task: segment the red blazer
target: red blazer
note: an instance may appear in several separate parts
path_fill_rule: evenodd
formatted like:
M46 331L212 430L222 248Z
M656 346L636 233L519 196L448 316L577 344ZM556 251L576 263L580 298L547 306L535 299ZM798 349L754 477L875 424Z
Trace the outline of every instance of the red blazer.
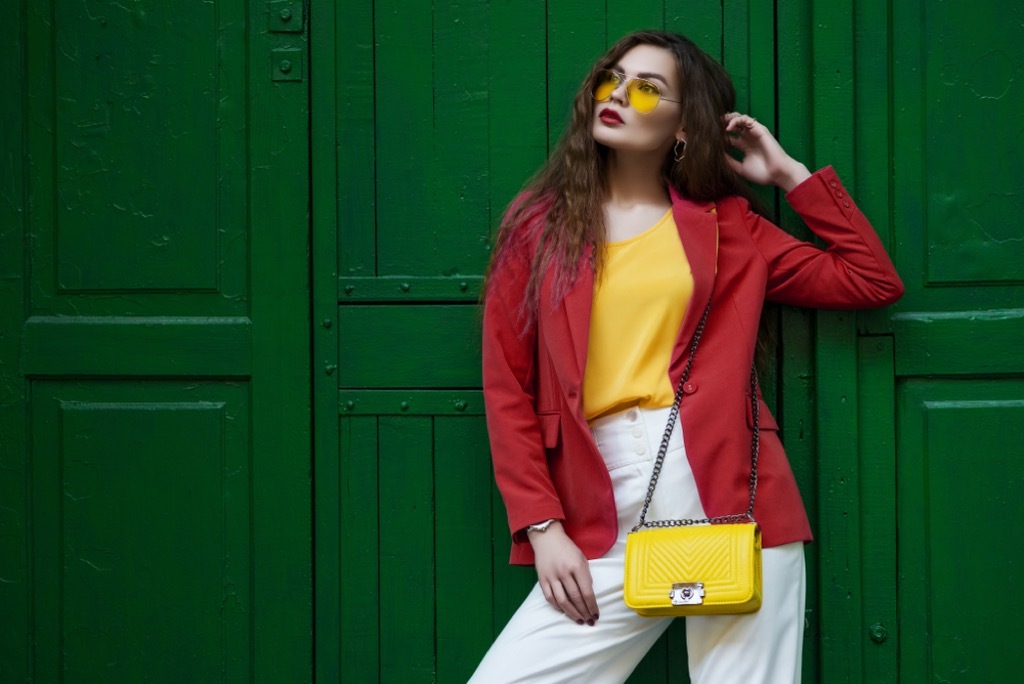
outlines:
M749 377L763 301L817 308L865 308L891 305L903 294L903 286L881 242L829 166L788 192L786 199L827 246L825 250L796 238L751 211L746 200L732 196L716 203L691 201L672 192L673 214L694 279L693 295L671 357L669 375L673 387L678 386L691 338L710 295L712 300L709 318L679 412L685 445L705 513L713 517L747 510L751 424ZM513 539L511 563L532 564L533 551L523 531L527 525L551 518L562 520L565 530L588 558L601 557L617 539L617 516L610 478L581 410L581 386L586 361L594 276L585 257L578 279L561 301L553 301L551 272L542 281L536 326L523 325L521 305L543 216L540 211L523 229L521 244L499 256L492 269L485 300L483 326L483 383L488 431L497 484L505 502ZM811 538L810 527L792 471L779 440L777 424L762 399L760 407L761 441L755 513L766 548Z

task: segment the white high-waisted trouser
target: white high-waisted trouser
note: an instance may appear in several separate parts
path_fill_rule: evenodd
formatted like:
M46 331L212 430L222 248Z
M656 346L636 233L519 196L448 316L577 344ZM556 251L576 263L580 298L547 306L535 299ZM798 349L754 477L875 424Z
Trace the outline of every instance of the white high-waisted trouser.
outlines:
M629 409L596 420L590 427L612 478L619 523L618 540L605 556L589 561L600 616L595 626L579 625L548 603L537 584L484 657L471 681L480 684L523 682L534 684L562 682L623 683L674 618L641 618L623 603L623 573L626 535L638 520L670 409ZM786 684L800 681L804 616L805 574L802 542L763 550L763 602L760 610L753 614L686 617L686 631L690 678L694 684ZM706 518L700 502L677 423L647 519Z

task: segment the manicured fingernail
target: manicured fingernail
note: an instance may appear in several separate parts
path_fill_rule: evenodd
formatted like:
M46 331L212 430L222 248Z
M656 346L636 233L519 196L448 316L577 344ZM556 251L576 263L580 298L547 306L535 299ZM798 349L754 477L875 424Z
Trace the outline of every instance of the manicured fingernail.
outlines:
M579 625L583 625L584 624L584 620L582 619L578 619L577 622Z
M595 624L595 620L591 619L587 621L587 624L590 626L594 626Z

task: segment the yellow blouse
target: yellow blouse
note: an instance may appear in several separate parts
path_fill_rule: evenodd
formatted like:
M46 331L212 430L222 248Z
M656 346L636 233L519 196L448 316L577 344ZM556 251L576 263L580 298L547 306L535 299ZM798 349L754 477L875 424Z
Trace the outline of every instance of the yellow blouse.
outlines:
M627 240L607 244L602 276L595 286L592 307L587 359L583 385L583 410L587 421L632 405L655 408L672 406L675 389L668 378L668 365L693 289L693 277L670 209L659 222L644 232Z

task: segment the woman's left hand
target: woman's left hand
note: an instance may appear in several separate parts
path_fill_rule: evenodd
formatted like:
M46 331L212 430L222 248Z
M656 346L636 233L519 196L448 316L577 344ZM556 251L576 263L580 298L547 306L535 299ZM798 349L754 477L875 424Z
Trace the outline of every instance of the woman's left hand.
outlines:
M742 153L742 160L738 160L726 153L727 161L739 175L751 182L764 185L775 185L787 192L811 175L805 166L788 155L767 128L751 116L735 112L731 112L725 115L725 132L732 146Z

